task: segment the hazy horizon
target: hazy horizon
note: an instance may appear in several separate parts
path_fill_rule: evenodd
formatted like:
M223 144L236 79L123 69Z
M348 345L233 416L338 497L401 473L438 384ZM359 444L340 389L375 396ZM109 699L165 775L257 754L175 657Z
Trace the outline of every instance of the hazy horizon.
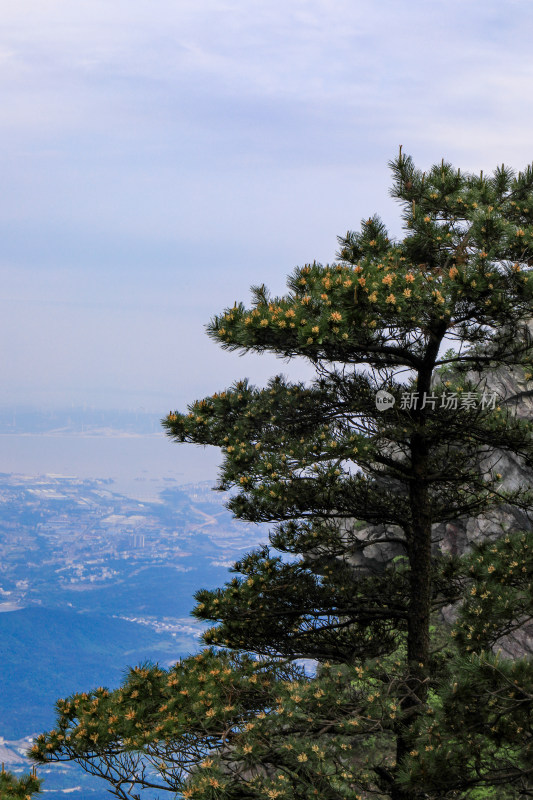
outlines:
M0 198L1 358L0 406L123 408L165 413L247 376L260 385L274 372L305 377L307 368L264 357L228 355L205 336L204 326L214 314L238 300L248 301L250 284L265 283L276 293L284 292L286 275L298 264L334 259L337 235L358 227L361 219L379 212L395 236L400 234L400 211L389 196L388 162L402 144L424 170L443 157L465 170L489 172L502 161L520 170L533 159L530 140L533 8L526 0L492 0L412 2L357 0L252 0L158 1L21 0L3 6L0 36L0 148L4 189Z

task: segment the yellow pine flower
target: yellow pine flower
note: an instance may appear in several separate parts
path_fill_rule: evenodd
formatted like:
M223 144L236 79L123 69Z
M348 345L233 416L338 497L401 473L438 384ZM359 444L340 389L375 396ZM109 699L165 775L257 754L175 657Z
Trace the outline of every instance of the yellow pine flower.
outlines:
M396 298L395 297L392 293L386 297L386 303L387 303L391 304L396 302Z

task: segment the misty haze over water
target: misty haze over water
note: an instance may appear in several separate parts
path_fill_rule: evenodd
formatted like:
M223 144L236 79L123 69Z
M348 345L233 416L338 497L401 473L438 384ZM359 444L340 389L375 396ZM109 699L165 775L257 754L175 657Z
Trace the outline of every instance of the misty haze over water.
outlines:
M103 421L98 428L90 422L82 426L70 417L55 417L50 425L40 424L41 432L25 431L20 424L15 425L16 432L10 432L7 424L0 425L0 472L30 475L57 474L71 477L113 479L113 490L140 498L155 498L168 481L182 484L216 480L221 455L218 449L173 443L159 428L159 421L154 418L148 427L146 419L141 418L136 422L133 415L123 415L127 423L118 428L115 420L103 414ZM147 427L157 432L146 433ZM60 426L70 420L71 424Z

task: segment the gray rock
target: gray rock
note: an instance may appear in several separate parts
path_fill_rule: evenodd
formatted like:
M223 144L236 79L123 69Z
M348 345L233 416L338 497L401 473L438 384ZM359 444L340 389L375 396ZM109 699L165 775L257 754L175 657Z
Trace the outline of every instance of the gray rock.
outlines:
M459 556L468 553L475 544L500 537L506 533L522 530L533 531L533 518L520 509L509 505L504 505L474 518L463 518L433 525L432 535L434 552ZM379 571L394 558L406 552L400 541L383 541L387 539L403 539L402 530L393 526L375 526L369 525L358 530L350 529L347 533L353 549L348 561L359 571ZM498 367L482 378L474 372L468 373L465 377L489 395L496 393L500 406L505 406L519 418L533 420L533 381L527 380L523 369ZM533 471L525 466L521 459L513 455L496 450L479 465L484 470L490 467L502 475L502 487L509 490L533 485ZM533 620L529 618L521 621L516 630L499 641L497 647L504 656L514 658L533 654ZM449 623L453 623L459 610L456 604L442 609L442 618ZM527 325L533 336L533 320Z

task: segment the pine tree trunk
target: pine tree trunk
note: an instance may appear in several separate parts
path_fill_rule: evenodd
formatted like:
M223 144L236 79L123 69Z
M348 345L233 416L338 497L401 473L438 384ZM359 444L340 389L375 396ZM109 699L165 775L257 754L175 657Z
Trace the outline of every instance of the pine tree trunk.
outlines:
M431 602L431 544L432 524L430 502L426 480L428 465L428 447L424 434L424 423L425 413L419 409L418 414L419 430L413 433L411 439L411 462L413 479L410 485L409 498L411 513L411 528L406 534L409 565L409 595L407 645L407 675L404 687L404 695L401 701L402 720L398 730L396 745L396 763L400 764L407 755L416 749L416 722L426 703L428 688L430 638L429 634ZM433 363L419 374L418 387L420 397L426 392L430 392L434 360L438 352L440 339L435 336L428 349L427 360ZM393 786L390 800L416 800L416 793Z
M407 676L404 687L404 695L401 702L402 720L397 732L396 749L396 763L400 764L404 757L416 749L416 723L418 715L424 708L427 697L428 688L427 684L430 641L429 637L431 588L431 521L426 487L423 481L414 481L410 493L411 507L413 511L413 526L408 544L408 552L410 567L410 594L408 614L407 657ZM391 800L416 800L417 794L393 785L391 792Z

